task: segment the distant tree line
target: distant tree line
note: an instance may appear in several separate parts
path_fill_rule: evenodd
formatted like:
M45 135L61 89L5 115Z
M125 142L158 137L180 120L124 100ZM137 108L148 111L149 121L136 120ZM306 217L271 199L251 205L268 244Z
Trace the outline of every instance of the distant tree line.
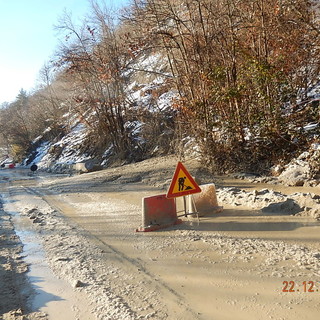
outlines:
M308 147L314 140L301 129L309 122L319 123L319 103L312 103L299 106L299 102L307 99L308 89L319 82L320 18L318 2L309 0L135 0L123 10L116 23L109 11L93 2L90 18L86 18L81 26L76 26L68 14L62 17L56 28L61 31L61 45L53 61L41 71L42 86L29 96L21 91L14 103L0 110L0 133L17 149L20 156L27 151L32 140L49 126L52 137L68 131L68 122L76 117L88 127L88 143L85 150L96 156L112 144L116 158L133 160L140 152L140 157L148 157L160 142L165 153L178 149L165 141L160 141L161 131L169 127L170 137L176 143L189 136L195 139L203 159L214 169L222 171L241 169L261 171L280 161L286 161L296 153ZM150 70L135 70L134 62L144 54L156 53L161 54L167 65L168 78L163 84L164 90L174 89L177 94L169 114L160 111L151 113L137 108L125 92L131 77L135 72L150 72ZM128 124L140 120L144 125L140 134L144 136L144 145L133 139Z

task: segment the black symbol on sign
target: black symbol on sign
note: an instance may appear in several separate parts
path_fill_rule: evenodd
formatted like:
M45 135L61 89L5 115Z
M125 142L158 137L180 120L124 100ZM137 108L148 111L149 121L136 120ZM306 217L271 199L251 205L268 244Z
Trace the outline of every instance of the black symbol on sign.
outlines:
M186 177L182 177L178 179L178 183L179 191L187 190L191 190L193 188L189 186L186 186L185 183Z
M184 187L184 184L186 177L181 177L181 179L180 177L178 181L179 191L183 191Z

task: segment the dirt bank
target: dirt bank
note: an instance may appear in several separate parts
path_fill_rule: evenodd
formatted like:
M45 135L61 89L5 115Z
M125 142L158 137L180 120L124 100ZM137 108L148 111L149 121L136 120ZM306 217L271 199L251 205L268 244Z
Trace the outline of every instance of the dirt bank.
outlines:
M41 238L48 263L54 272L77 293L86 296L91 316L97 319L157 319L184 319L220 320L235 319L307 319L316 320L320 310L320 247L319 243L320 223L310 216L285 214L273 209L271 214L260 209L272 205L272 196L267 202L266 191L255 195L255 202L262 206L249 207L248 199L253 197L239 191L223 189L223 185L234 188L228 181L219 181L220 204L226 206L222 213L202 217L200 221L184 219L184 224L154 233L134 233L135 229L141 224L141 197L165 192L173 173L177 159L167 157L79 176L67 177L58 177L39 174L31 177L24 171L10 171L10 175L2 171L8 178L3 189L6 204L10 202L21 215L27 218ZM194 161L186 161L185 165L193 175L199 175L206 183L214 179ZM88 319L77 313L78 319ZM263 201L258 199L264 195Z

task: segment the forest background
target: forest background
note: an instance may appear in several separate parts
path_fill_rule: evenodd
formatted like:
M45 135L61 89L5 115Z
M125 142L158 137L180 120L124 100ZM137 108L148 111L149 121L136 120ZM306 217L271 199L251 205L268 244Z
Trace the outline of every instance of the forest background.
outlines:
M67 13L57 22L61 43L52 60L40 70L41 84L31 93L21 90L15 101L0 106L0 131L2 148L17 161L28 159L28 165L36 159L39 148L44 146L56 162L67 146L61 143L63 138L80 129L84 132L77 150L68 150L107 165L117 162L131 162L169 153L183 154L192 146L205 164L215 172L249 171L267 174L273 166L286 163L319 142L320 4L314 0L135 0L115 16L93 1L91 11L81 25L75 25ZM319 161L315 161L312 173L319 174Z

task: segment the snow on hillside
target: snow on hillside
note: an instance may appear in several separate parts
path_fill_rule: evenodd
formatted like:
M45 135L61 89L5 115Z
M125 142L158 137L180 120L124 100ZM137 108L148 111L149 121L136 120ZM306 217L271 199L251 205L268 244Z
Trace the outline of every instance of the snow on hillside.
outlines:
M146 110L150 112L169 112L175 99L178 98L178 92L170 87L168 79L172 78L165 56L158 52L156 53L143 53L139 55L130 63L128 69L122 74L127 80L127 84L125 89L130 106L139 110ZM77 118L68 115L69 119L73 122L73 129L66 135L58 141L53 142L47 141L43 141L36 151L36 156L31 163L37 164L40 169L48 169L61 170L63 168L69 168L72 164L85 161L91 158L81 152L81 146L87 135L87 130L85 126L78 122ZM311 147L306 158L302 155L295 161L293 161L281 170L289 171L293 168L301 167L308 167L307 171L301 176L308 177L310 170L307 163L310 159L314 164L319 152L317 148ZM141 136L145 123L136 120L128 120L125 124L126 129L134 141L141 145L145 142ZM309 88L304 95L308 99L298 101L295 107L300 110L310 103L319 103L320 95L320 82ZM187 137L182 142L189 151L197 156L199 152L198 147L195 143L193 137ZM307 123L300 129L312 135L315 139L319 130L319 123ZM112 145L107 145L101 162L102 166L108 163L108 158L113 154ZM287 113L292 112L293 106L288 104L286 108ZM281 175L284 177L285 173Z
M37 154L33 161L29 164L37 164L38 168L43 169L61 170L75 163L82 162L91 158L81 153L81 145L84 140L86 136L86 129L84 125L79 123L73 128L69 134L65 135L62 139L57 142L53 143L46 141L41 144L37 149Z
M157 53L148 55L144 54L137 58L135 62L130 65L129 69L126 73L126 76L131 80L127 88L127 94L129 99L139 108L146 108L150 111L164 111L170 108L173 100L177 97L177 91L170 89L163 91L165 92L160 91L165 87L166 80L172 78L172 74L167 70L168 66L167 59L159 53Z
M167 111L171 108L173 100L177 97L177 92L165 86L166 80L172 76L167 70L166 60L158 53L153 54L143 54L135 60L124 74L128 81L126 92L130 104L136 108L149 110L151 112L160 112ZM81 145L85 139L87 134L87 130L85 126L73 118L73 128L70 132L60 140L55 142L45 141L37 148L35 157L30 164L37 164L40 169L53 170L62 172L66 170L73 164L89 160L90 156L82 154L81 149ZM125 127L130 133L132 137L136 140L140 139L139 135L144 125L145 124L135 120L126 122ZM106 146L102 165L107 164L107 159L112 153L112 146Z

